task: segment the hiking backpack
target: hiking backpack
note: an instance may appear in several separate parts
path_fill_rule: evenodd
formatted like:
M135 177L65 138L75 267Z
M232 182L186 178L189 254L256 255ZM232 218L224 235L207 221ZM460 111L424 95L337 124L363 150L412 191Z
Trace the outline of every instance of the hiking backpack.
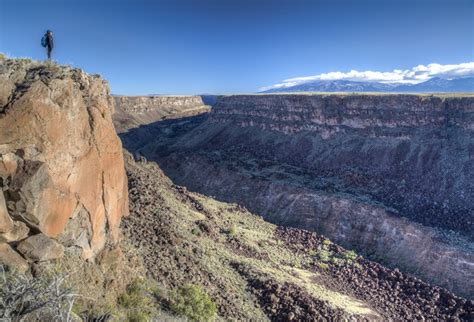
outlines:
M47 45L47 35L44 35L41 40L41 45L44 47L48 46Z

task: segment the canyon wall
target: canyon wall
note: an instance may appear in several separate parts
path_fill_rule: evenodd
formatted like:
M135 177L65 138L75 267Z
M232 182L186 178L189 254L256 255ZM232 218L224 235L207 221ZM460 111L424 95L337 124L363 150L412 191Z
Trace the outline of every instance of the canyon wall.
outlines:
M402 95L241 95L220 97L208 116L151 124L134 129L121 136L125 146L137 154L158 162L160 166L176 183L225 201L240 203L273 223L314 230L347 247L355 249L385 264L396 266L434 283L470 297L474 294L473 271L474 263L473 214L474 208L474 162L473 97Z
M33 62L21 59L0 60L0 242L5 251L0 253L0 262L7 265L12 263L11 257L21 262L23 257L29 261L42 261L60 256L64 247L77 248L84 259L92 258L108 243L115 244L120 237L119 225L122 217L128 214L128 191L121 144L112 122L114 103L109 93L108 84L97 75L89 75L78 69L47 63Z
M114 96L116 107L116 113L113 115L116 128L119 133L123 132L131 128L165 119L172 118L189 116L209 112L210 108L204 101L201 96Z
M219 129L223 131L210 142L208 137L198 144L217 146L224 149L242 150L254 157L268 159L303 168L314 176L315 181L329 178L339 191L367 195L374 200L396 209L399 213L425 225L451 229L473 239L474 232L474 97L455 97L404 95L262 95L258 96L233 96L221 98L203 129L214 125L215 130Z

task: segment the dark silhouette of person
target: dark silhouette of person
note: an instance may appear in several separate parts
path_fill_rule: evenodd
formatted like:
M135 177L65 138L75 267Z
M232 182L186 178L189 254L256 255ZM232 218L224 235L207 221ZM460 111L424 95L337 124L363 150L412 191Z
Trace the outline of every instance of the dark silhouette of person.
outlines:
M44 34L45 46L47 50L48 60L51 60L51 53L54 46L53 39L53 34L51 30L47 30L45 36Z

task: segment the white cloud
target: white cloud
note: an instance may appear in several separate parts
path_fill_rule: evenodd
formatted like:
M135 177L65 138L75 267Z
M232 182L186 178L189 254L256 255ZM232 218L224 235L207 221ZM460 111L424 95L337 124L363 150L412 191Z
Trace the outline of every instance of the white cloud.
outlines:
M340 71L318 74L319 75L292 78L284 80L280 83L270 86L264 87L259 90L263 91L269 89L286 88L302 84L313 81L322 80L335 80L368 81L386 83L405 83L416 84L430 79L436 77L450 79L468 76L474 76L474 62L467 62L467 63L444 65L434 63L426 65L419 65L410 69L403 70L395 69L389 72L369 71L362 71L352 70L348 72L340 72Z

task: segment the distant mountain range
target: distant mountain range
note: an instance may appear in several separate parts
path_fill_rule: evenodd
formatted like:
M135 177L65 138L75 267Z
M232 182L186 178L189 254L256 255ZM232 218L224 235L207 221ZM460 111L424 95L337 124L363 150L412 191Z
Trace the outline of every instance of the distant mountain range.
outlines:
M418 93L428 93L432 92L436 93L451 92L474 92L474 77L459 78L450 80L435 77L427 81L416 84L388 84L376 82L363 82L344 80L320 80L308 82L289 87L281 88L274 88L262 91L260 93L295 92L395 92Z

